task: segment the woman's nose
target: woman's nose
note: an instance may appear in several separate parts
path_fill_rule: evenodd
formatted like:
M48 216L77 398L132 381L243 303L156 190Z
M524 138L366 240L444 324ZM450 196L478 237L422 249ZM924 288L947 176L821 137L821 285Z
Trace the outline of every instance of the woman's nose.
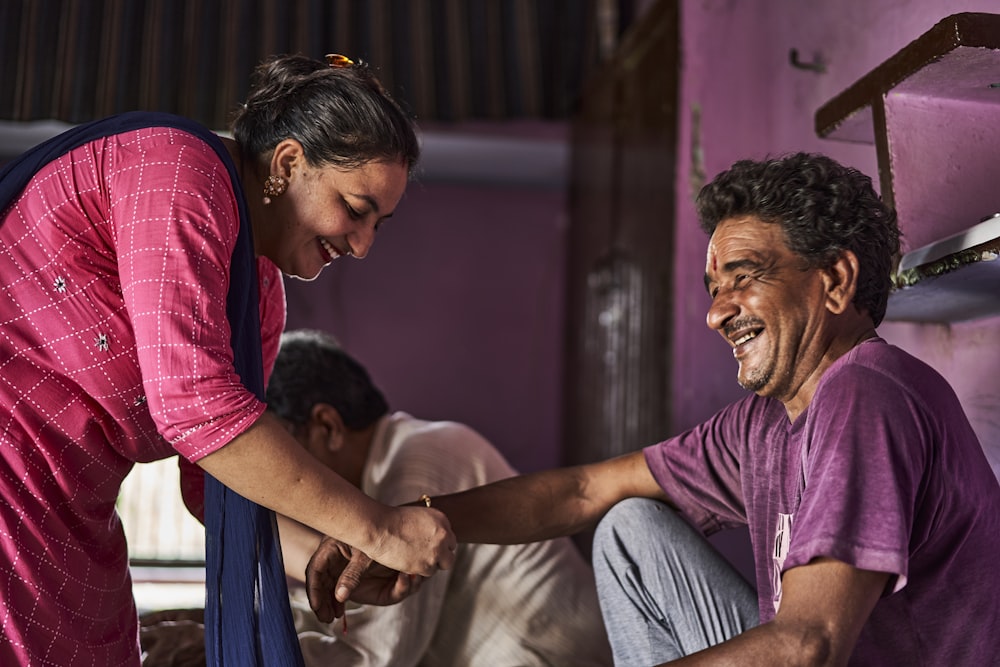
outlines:
M368 253L374 242L375 236L374 228L366 225L363 229L359 230L348 237L348 242L350 246L352 255L358 259L363 259Z

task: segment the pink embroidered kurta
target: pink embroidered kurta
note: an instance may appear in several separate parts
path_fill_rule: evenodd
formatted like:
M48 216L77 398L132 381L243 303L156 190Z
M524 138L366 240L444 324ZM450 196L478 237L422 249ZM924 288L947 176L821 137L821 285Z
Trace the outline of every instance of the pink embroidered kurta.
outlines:
M0 229L0 630L0 665L106 665L139 664L138 629L123 531L114 509L121 482L134 464L177 454L192 462L222 447L248 428L266 407L244 388L234 370L226 310L230 259L239 224L236 199L224 164L206 143L175 128L148 128L88 143L42 168L9 210ZM272 365L284 321L284 297L280 271L266 259L258 260L265 365Z

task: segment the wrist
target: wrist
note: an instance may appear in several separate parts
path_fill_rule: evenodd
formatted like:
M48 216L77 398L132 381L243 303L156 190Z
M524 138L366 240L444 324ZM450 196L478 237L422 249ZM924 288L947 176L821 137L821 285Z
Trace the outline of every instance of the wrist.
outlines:
M395 526L399 523L398 514L398 508L374 502L375 507L371 520L364 523L364 543L355 545L376 562L385 550L389 536L395 533Z

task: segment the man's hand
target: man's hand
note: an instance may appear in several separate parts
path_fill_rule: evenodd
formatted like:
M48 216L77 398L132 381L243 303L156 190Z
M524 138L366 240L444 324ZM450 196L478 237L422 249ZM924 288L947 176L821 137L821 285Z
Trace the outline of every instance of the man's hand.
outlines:
M416 575L408 575L373 562L371 558L359 550L330 537L324 537L306 566L306 586L310 606L320 621L329 623L345 614L344 603L349 599L359 603L384 606L398 603L419 589L422 578Z

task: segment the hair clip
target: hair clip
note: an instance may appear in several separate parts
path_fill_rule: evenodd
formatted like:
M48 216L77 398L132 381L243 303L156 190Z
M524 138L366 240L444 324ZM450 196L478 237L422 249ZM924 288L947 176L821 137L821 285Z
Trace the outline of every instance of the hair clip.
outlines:
M355 66L355 62L346 56L339 54L327 54L325 57L328 64L331 68L346 68Z

